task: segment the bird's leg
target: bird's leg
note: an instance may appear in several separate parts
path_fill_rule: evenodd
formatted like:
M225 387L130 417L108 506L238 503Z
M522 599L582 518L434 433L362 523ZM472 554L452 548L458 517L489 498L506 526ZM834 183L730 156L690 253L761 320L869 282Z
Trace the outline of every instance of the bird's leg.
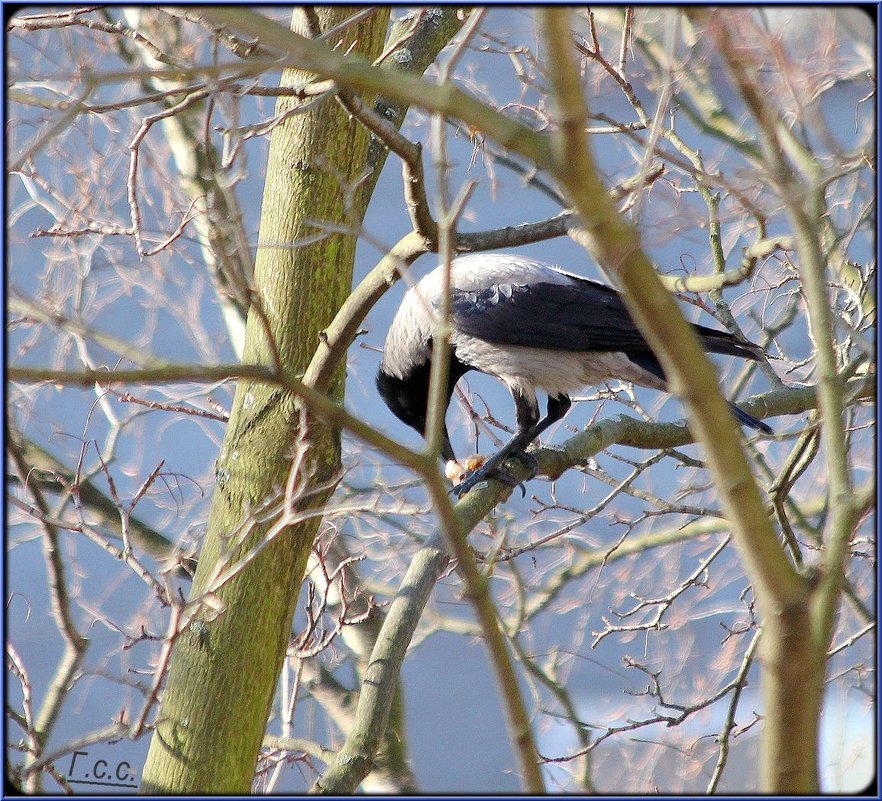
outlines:
M536 467L535 458L525 453L526 447L545 431L550 426L561 419L571 407L571 401L567 395L549 396L546 416L527 427L520 426L517 434L479 468L471 473L459 484L451 490L459 498L480 482L494 476L512 485L513 478L499 468L513 453L531 464L533 472L530 477L534 477ZM518 412L519 423L526 419L526 413L517 396L515 396Z

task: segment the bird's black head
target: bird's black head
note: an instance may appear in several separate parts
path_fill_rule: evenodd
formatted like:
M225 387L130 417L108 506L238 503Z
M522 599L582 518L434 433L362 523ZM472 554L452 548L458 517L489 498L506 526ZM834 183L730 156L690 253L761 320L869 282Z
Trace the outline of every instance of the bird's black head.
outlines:
M414 367L401 379L385 371L381 365L377 375L376 382L379 393L392 412L402 421L425 437L431 365L431 359ZM456 383L470 368L453 356L449 368L448 385L444 399L444 408L448 406ZM445 424L442 431L441 455L447 460L456 459Z
M402 421L424 435L426 422L428 399L430 361L415 368L405 378L398 378L384 371L382 366L377 374L376 383L379 393L392 412Z

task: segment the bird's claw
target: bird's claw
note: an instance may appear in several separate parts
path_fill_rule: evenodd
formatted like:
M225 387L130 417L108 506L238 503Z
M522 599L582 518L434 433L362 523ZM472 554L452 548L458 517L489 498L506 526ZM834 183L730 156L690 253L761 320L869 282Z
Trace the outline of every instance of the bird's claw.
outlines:
M524 452L519 452L511 455L522 461L530 468L530 475L524 480L520 480L503 469L491 459L467 473L462 481L454 486L451 491L456 497L460 498L482 481L493 478L502 482L513 488L521 488L522 498L526 496L525 481L530 480L535 477L538 464L536 458L531 454Z
M538 461L536 457L532 452L525 451L521 451L514 454L513 455L520 460L523 464L529 468L530 472L525 481L529 481L536 477L538 469Z
M451 492L459 499L479 483L490 477L489 471L484 470L484 468L480 468L471 473L460 483L451 488Z

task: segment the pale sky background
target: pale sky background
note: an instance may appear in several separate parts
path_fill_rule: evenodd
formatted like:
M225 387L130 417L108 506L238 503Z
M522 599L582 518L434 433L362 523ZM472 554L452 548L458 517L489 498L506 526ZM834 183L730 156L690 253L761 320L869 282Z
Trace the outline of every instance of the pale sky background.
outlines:
M423 792L515 792L519 787L489 665L480 642L440 632L414 647L404 666L408 739L416 775ZM63 645L50 617L42 551L36 526L11 526L5 590L7 633L28 664L36 698L42 698ZM66 538L66 547L80 567L80 594L96 607L80 606L77 613L90 638L89 669L119 671L146 660L146 653L118 654L120 634L103 624L100 609L114 608L120 620L135 619L145 594L138 580L118 572L99 548L81 539ZM116 466L134 465L119 476L121 493L129 496L161 457L180 474L209 475L223 434L222 424L170 417L145 417L118 442ZM480 230L540 219L560 211L552 201L497 164L494 187L481 163L469 168L473 148L465 132L449 137L454 192L468 177L479 181L461 226L463 230ZM874 710L864 697L837 688L830 694L822 728L822 767L826 791L854 791L873 774ZM346 405L361 417L411 446L419 444L415 433L397 421L379 401L373 383L385 331L405 288L399 283L376 305L365 323L366 333L350 350ZM28 239L29 232L54 222L40 205L26 206L27 195L41 196L42 190L19 175L7 178L8 208L23 211L9 221L7 284L30 297L39 296L47 249L46 239ZM622 656L642 654L643 639L620 643L610 636L595 652L586 650L571 682L582 719L602 720L612 696L643 685L638 676L623 677ZM80 445L68 435L80 435L95 394L71 389L42 394L39 408L16 407L8 411L20 426L72 465ZM91 322L121 338L143 329L144 314L158 315L149 347L155 355L183 363L202 360L197 344L183 340L177 327L164 325L163 310L136 289ZM109 722L127 696L116 684L97 677L82 679L71 694L49 748ZM644 232L644 245L660 267L670 271L707 262L707 232L688 227L700 200L683 197L684 222ZM400 163L389 157L364 225L376 241L390 247L410 227L401 199ZM831 129L849 143L872 122L874 111L867 102L856 121L853 104L867 91L866 85L844 84L824 108ZM507 61L471 52L465 62L471 85L487 84L496 98L517 100L522 89ZM710 655L719 647L721 619L729 620L745 582L732 580L703 620L692 621L688 635L705 644L696 651ZM267 140L259 139L248 145L246 175L237 190L251 232L258 226ZM781 8L763 12L794 49L813 38L830 13ZM591 278L604 278L575 243L564 237L518 250ZM184 489L186 516L172 519L164 508L143 504L138 512L172 531L198 530L206 517L211 487L197 500L192 486ZM533 48L536 43L531 15L523 8L499 8L489 13L484 28ZM858 11L837 9L837 19L850 43L848 57L873 69L873 32ZM592 137L592 147L611 184L628 174L630 145L616 137ZM737 791L754 776L756 737L736 742L723 790ZM597 786L612 790L632 745L624 736L607 743L597 771ZM138 778L149 741L90 747L90 755L116 765L126 761ZM234 359L212 294L200 284L199 314L226 362ZM96 273L96 292L101 289L100 269L113 269L97 242L84 240L58 270L78 270L87 262ZM501 420L513 421L511 397L496 381L470 376L469 390L480 393ZM576 746L569 728L556 724L536 729L543 753L564 754ZM544 441L559 442L590 420L598 405L588 402L576 405L568 417L547 434ZM637 395L657 419L680 420L684 413L677 400L642 391ZM51 339L36 345L22 360L15 357L24 337L13 331L6 346L10 360L42 365L53 353ZM567 615L537 635L537 648L567 643L574 617ZM197 270L183 263L165 276L170 293L185 299ZM683 730L696 738L721 728L725 702ZM524 502L515 493L502 514L521 515L534 508L529 493L549 490L543 482L534 482ZM448 415L458 453L467 447L467 431L455 400ZM95 124L91 143L68 155L71 163L94 157L107 135ZM376 263L379 254L371 244L358 244L356 281ZM563 496L588 507L581 479L573 475L560 484ZM605 111L630 117L620 96L607 85L601 100ZM351 483L369 485L379 480L375 463L351 470ZM415 138L424 136L423 114L412 110L403 132ZM6 39L11 58L24 64L29 49L18 36ZM598 592L587 626L596 628L610 601ZM6 146L14 153L34 131L13 128ZM758 709L755 667L741 709ZM455 598L459 583L453 575L438 588L439 600ZM678 476L656 476L655 492L674 493ZM97 414L87 434L101 441L107 432L106 419ZM278 788L296 793L303 785L295 767ZM697 661L683 665L682 684L709 668ZM594 520L591 533L611 543L619 534ZM73 179L61 163L45 171L67 187ZM303 733L322 740L322 726L312 727L305 715L297 719ZM728 359L718 361L725 385L739 371ZM871 258L873 243L858 240L853 258ZM743 576L732 548L722 572ZM780 430L796 428L805 421L781 417L771 422ZM381 481L394 482L407 474L386 464ZM413 268L420 276L435 266L434 256L425 256ZM250 122L258 104L246 99L240 124ZM108 246L123 249L133 266L136 258L132 245L118 240ZM688 307L689 318L712 326L713 320ZM228 409L230 390L218 390L214 398ZM610 402L602 413L629 413L625 407ZM650 729L639 735L664 741L666 733ZM15 682L6 685L14 703L19 703L19 691ZM148 452L136 452L146 429ZM41 60L34 79L51 64ZM747 394L765 389L759 379ZM720 147L707 143L709 158ZM127 153L104 156L125 161ZM527 554L521 569L531 570ZM56 69L66 65L60 53ZM261 100L264 114L272 107Z

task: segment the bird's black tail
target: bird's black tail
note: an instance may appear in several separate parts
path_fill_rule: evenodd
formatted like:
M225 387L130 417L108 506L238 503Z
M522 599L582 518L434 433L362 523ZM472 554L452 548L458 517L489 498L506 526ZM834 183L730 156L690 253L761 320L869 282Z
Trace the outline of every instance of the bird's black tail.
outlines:
M739 408L736 404L730 402L729 404L734 416L741 424L760 431L768 435L773 435L774 431L770 426Z
M698 334L703 344L708 351L725 355L738 356L756 361L762 358L763 352L761 347L749 341L736 337L729 333L695 325ZM774 434L773 429L765 423L742 410L736 405L730 402L730 406L735 417L741 424L760 431L768 435Z
M712 329L702 326L694 325L696 330L706 350L715 353L742 357L756 361L762 358L763 352L761 347L747 340L735 336L727 332Z
M706 350L711 352L742 357L756 361L762 357L763 351L759 346L724 332L695 325L695 328ZM644 353L629 353L628 358L640 367L665 381L667 380L662 367L653 353L648 350ZM741 424L770 435L774 434L774 430L765 423L749 414L730 402L730 406L735 417Z

